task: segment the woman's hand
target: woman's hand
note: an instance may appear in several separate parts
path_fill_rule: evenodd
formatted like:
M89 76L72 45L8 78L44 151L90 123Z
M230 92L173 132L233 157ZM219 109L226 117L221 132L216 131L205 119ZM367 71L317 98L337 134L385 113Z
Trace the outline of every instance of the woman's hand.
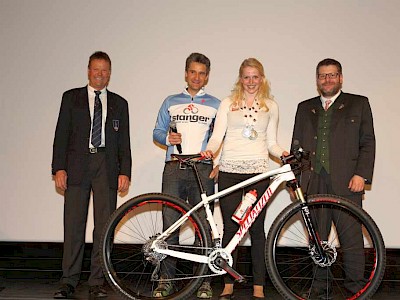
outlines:
M214 167L209 176L212 180L213 178L215 183L218 181L219 169L219 165L218 165Z
M214 153L210 150L204 150L206 151L201 151L200 154L204 157L213 159L212 158L214 157Z

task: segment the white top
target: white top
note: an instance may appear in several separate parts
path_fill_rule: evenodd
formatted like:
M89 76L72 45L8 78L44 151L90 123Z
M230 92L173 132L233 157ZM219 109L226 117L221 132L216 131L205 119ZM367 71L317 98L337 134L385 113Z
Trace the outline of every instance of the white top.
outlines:
M222 101L218 110L214 130L208 144L207 149L216 154L223 140L221 157L219 163L219 170L224 172L246 174L260 173L268 171L269 167L269 153L276 157L281 157L283 150L277 143L277 128L279 115L278 104L274 101L269 99L265 102L270 111L267 112L265 108L257 112L252 114L256 119L245 117L247 113L246 109L233 108L231 98L226 98ZM257 138L253 140L243 136L242 132L246 124L253 125L258 134Z

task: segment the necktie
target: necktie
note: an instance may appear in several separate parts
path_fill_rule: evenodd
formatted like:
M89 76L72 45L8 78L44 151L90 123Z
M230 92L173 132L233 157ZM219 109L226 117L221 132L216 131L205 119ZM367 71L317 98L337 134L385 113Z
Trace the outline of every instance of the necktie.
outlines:
M101 101L99 96L101 93L101 91L95 91L96 96L95 97L95 101L93 118L92 131L92 142L91 142L94 147L99 147L101 143L102 122L102 106Z
M325 103L324 110L327 111L332 101L330 100L326 100Z

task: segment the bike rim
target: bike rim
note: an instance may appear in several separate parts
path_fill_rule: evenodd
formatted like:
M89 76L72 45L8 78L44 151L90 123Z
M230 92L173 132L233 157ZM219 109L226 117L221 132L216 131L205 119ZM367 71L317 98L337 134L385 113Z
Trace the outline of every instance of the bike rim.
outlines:
M148 260L148 251L144 250L151 239L163 232L163 220L162 216L163 208L167 207L175 212L180 216L186 213L188 209L166 199L149 198L124 206L109 226L108 233L104 238L104 255L106 278L117 291L129 299L153 299L153 293L159 282L151 279L157 265ZM188 253L205 254L207 245L204 229L195 215L188 218L180 230L178 245L170 245L167 238L165 245L171 249L179 249ZM207 265L178 260L174 268L173 289L172 294L162 299L176 299L185 294L194 285L200 285L200 278L187 279L193 276L202 275ZM161 268L171 266L171 262L166 259L160 261ZM159 280L163 279L161 270L158 274Z
M313 199L309 204L310 212L317 228L324 224L321 219L327 220L325 212L329 212L330 217L334 224L328 238L324 237L326 250L331 252L333 264L316 268L317 262L311 258L312 249L309 245L307 234L302 220L300 206L280 215L281 223L274 228L270 249L271 253L268 259L269 269L273 275L277 288L290 299L308 299L320 297L322 299L357 299L371 296L377 288L383 276L385 260L383 241L377 227L370 218L365 216L357 209L353 212L348 212L348 206L328 197L329 198ZM355 231L349 226L344 224L345 220L354 222L360 226L363 234L362 241L364 247L359 251L355 244L341 245L339 236L336 232L336 225L342 229L342 235L347 231ZM357 270L352 260L358 262L360 266Z

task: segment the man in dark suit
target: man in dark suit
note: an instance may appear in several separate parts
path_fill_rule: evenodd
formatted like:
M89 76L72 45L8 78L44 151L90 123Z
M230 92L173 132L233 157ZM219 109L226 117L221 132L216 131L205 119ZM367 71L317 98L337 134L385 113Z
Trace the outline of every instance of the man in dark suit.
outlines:
M128 190L131 173L131 157L128 106L127 101L118 95L107 90L111 72L111 60L105 52L96 52L90 56L88 67L88 77L89 83L86 87L72 89L64 93L58 118L53 147L52 173L54 177L56 188L64 192L64 247L62 267L64 273L61 279L62 287L54 294L54 298L71 298L79 281L84 251L86 225L89 201L91 192L93 192L94 223L93 238L93 248L91 256L91 272L88 281L90 287L89 291L92 298L99 298L108 296L103 286L104 280L99 255L99 245L102 231L109 217L116 208L117 198L117 191L124 192Z
M301 102L297 109L292 141L292 149L297 142L304 149L310 151L310 169L302 174L301 183L303 190L310 194L334 194L349 199L361 207L365 184L372 181L375 156L375 139L372 113L367 97L345 93L341 91L343 81L342 66L337 60L327 58L318 63L316 70L316 78L317 86L320 96ZM364 266L364 254L356 255L357 251L353 251L352 256L345 257L346 288L353 292L359 291L357 283L362 281ZM341 237L340 242L342 248L347 244L352 242L357 243L360 252L363 248L361 228L353 224L352 229L348 236ZM335 220L335 216L324 215L326 222L322 240L327 240L331 225L331 220Z

